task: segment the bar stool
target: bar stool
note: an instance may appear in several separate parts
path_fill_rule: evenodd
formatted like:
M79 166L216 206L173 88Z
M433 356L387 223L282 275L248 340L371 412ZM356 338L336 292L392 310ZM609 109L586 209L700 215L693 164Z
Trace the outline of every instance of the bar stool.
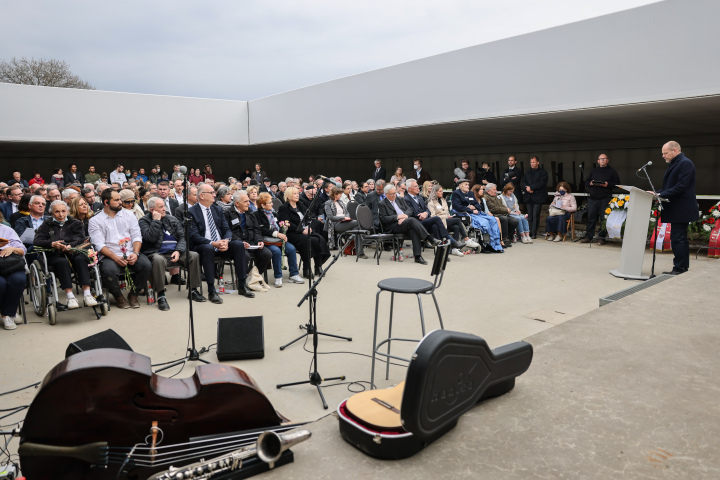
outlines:
M409 359L391 355L391 341L418 342L419 339L392 338L392 327L394 294L411 294L417 296L421 322L422 338L426 334L421 294L432 296L438 314L440 329L444 329L440 310L434 292L441 285L450 249L450 244L447 240L437 247L431 273L434 278L433 282L426 280L411 278L393 278L382 280L377 284L379 288L376 297L371 376L371 388L375 388L374 379L376 354L387 358L386 369L386 381L389 377L390 358L409 362ZM378 312L380 294L384 291L391 292L388 338L377 344ZM380 348L387 343L387 352L379 352Z

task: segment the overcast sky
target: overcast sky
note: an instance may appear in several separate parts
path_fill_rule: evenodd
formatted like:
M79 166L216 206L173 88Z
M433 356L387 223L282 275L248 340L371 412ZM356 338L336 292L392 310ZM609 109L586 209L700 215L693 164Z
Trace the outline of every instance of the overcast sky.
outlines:
M235 0L229 1L139 0L0 0L0 61L18 57L53 58L66 61L73 72L100 90L239 100L250 100L350 75L647 4L655 0L446 0L442 1L408 0Z

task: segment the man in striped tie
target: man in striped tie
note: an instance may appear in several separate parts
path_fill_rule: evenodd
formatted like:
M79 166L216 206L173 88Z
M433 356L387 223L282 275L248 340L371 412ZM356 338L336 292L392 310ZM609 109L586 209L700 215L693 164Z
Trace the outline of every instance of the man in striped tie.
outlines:
M255 295L246 285L247 268L245 248L242 241L232 241L232 232L222 211L215 203L215 192L212 186L205 184L198 187L198 202L187 210L191 218L190 238L191 248L200 255L201 262L208 286L208 299L213 303L219 304L223 302L215 288L215 257L228 258L233 259L236 274L238 294L252 299Z

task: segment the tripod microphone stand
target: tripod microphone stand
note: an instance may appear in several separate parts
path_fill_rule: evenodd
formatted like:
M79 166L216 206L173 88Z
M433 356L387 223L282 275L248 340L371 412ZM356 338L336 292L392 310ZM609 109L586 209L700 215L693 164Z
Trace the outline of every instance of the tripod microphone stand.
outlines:
M189 361L199 361L209 365L212 362L200 358L200 354L196 348L193 309L193 304L192 295L188 289L189 315L189 325L191 341L191 345L188 347L186 356L179 360L163 367L154 373L158 373ZM181 165L180 171L183 175L183 198L186 209L183 222L185 242L185 253L184 251L186 265L189 271L190 254L189 243L189 225L191 218L189 213L188 194L187 171L187 167ZM207 350L204 346L201 350L205 353ZM188 282L191 280L188 277Z
M304 384L309 384L315 386L321 399L324 409L329 409L320 386L323 381L345 380L345 376L343 375L337 377L323 378L318 371L318 335L325 335L345 339L351 342L351 338L321 333L317 331L317 287L324 277L327 272L339 258L350 240L349 239L333 258L332 262L324 269L317 279L310 287L297 306L299 307L307 300L309 300L310 318L310 323L306 325L307 331L304 335L290 343L292 343L312 333L313 338L313 370L309 375L309 380L295 382L284 384L277 384L277 389L289 386Z
M342 336L316 331L316 325L313 321L315 313L315 302L317 294L316 291L314 300L310 304L310 313L307 325L301 325L300 328L306 330L306 332L288 343L278 348L282 351L289 346L303 339L309 335L320 335L352 341L351 337ZM319 198L319 192L314 197L303 219L303 226L309 227L312 222L315 218L313 212ZM310 235L308 235L307 247L308 253L307 258L312 260L312 252ZM311 285L313 282L314 277L311 265L309 269L310 274L309 279ZM307 296L307 294L297 306L301 306ZM309 294L312 289L312 286L308 292ZM344 250L340 248L340 253ZM325 180L324 186L327 182Z

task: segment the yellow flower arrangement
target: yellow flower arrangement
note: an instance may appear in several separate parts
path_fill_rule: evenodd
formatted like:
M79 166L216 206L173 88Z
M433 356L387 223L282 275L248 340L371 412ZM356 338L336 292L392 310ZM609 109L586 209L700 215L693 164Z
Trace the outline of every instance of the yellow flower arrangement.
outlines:
M611 209L609 208L608 207L605 211L605 212L608 216L611 212Z
M618 206L622 207L623 206L625 202L622 200L618 200Z
M630 197L631 196L627 195L625 197L625 201L629 201Z

